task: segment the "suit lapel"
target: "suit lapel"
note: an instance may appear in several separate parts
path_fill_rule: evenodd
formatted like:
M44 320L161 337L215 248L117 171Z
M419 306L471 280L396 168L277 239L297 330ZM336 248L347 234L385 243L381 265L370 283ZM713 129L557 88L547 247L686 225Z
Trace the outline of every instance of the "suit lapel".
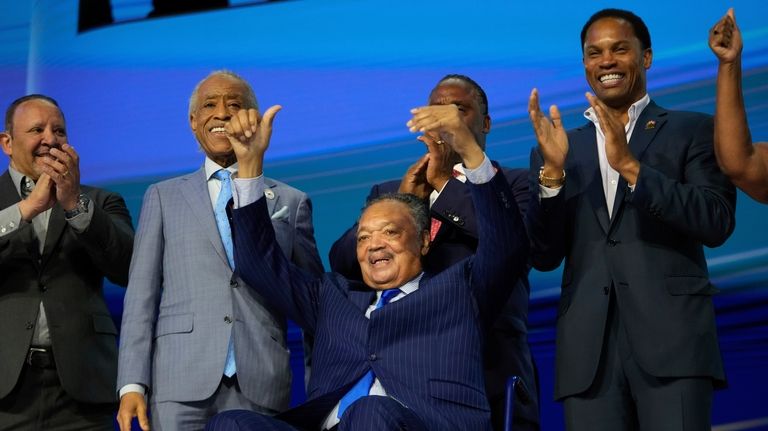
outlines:
M10 175L10 172L6 170L0 178L0 209L6 208L20 201L21 199L17 190Z
M593 123L589 123L577 129L574 135L569 140L574 143L574 150L580 151L583 155L582 160L578 160L578 165L583 166L583 171L578 174L584 176L585 190L599 224L603 230L607 233L610 225L599 163L599 158L597 150L596 133Z
M190 209L191 214L195 217L201 226L202 230L208 237L217 253L225 264L229 264L221 239L215 219L214 211L210 203L210 196L208 192L207 179L205 176L204 166L192 175L185 177L181 184L181 191Z
M351 302L364 313L371 304L376 294L376 292L361 282L349 280L349 288L348 297Z
M658 132L666 121L666 116L667 112L651 101L640 115L632 133L632 136L628 144L631 152L639 162L642 158L647 148L656 136ZM624 178L620 177L613 209L611 224L614 225L618 219L626 196L626 192L628 185Z
M268 213L270 216L274 214L277 203L279 196L275 188L277 184L270 179L265 177L265 192L264 192L267 202L268 209Z

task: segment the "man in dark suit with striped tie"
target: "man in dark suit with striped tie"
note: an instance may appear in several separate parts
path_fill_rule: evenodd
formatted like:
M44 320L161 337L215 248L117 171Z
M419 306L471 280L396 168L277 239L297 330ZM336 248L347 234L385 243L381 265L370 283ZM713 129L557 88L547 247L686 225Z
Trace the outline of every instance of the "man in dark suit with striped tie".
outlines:
M476 254L437 274L424 273L421 260L429 249L429 215L422 200L407 194L387 195L369 203L360 218L356 247L363 283L350 281L335 273L317 278L290 264L278 251L261 195L263 155L267 147L270 124L260 124L257 114L241 111L227 124L227 131L242 142L234 147L241 168L235 183L233 221L236 268L249 285L315 337L314 364L306 403L274 418L243 411L226 412L209 422L209 429L339 430L388 429L429 430L491 430L490 413L484 389L481 328L499 312L510 292L502 281L523 276L526 268L527 238L515 199L502 173L496 171L459 115L458 106L450 105L416 108L408 127L440 138L426 145L449 145L462 159L478 215L479 245Z

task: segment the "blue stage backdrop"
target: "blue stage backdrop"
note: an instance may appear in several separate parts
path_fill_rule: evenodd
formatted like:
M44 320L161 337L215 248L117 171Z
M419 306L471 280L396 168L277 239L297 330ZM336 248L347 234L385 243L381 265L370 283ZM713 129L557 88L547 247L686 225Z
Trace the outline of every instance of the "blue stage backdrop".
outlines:
M71 142L80 154L84 181L113 188L124 195L136 221L147 184L200 167L203 157L189 128L187 105L192 87L213 69L232 69L251 82L263 108L282 103L268 156L267 174L307 191L314 201L317 242L324 259L332 242L353 222L372 183L399 177L425 150L405 126L410 108L424 104L431 88L445 73L469 74L487 90L493 123L488 145L489 155L509 166L527 166L529 150L535 144L526 113L528 93L537 86L544 105L559 104L568 128L582 123L587 87L583 74L579 36L583 22L597 9L617 6L613 1L576 2L561 0L521 4L502 0L463 2L449 0L395 1L341 0L229 1L229 7L146 18L152 11L152 0L84 1L80 10L76 1L38 0L30 4L0 0L0 104L4 106L23 93L42 92L58 99L67 117ZM737 229L726 245L708 251L711 273L722 293L717 301L721 336L731 388L716 395L714 423L752 430L768 416L759 396L768 383L765 364L768 359L768 235L764 226L768 208L739 195ZM727 5L714 2L664 1L624 1L619 6L633 10L647 21L653 40L654 62L648 78L651 97L667 108L713 112L716 62L707 45L707 29L725 13ZM761 0L739 0L732 2L745 38L744 91L754 139L768 141L768 6ZM532 273L531 339L541 375L544 430L562 429L560 406L551 401L555 314L560 272ZM123 289L108 285L107 293L119 324ZM296 351L300 348L297 330L289 334ZM303 397L300 378L296 378L296 402Z

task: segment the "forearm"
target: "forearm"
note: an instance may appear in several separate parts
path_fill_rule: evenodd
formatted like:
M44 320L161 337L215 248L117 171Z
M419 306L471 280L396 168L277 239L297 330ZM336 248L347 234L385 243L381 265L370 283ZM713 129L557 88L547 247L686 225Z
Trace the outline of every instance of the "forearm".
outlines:
M746 173L751 163L756 163L755 154L747 121L741 85L741 65L740 60L732 63L721 63L718 69L714 141L715 149L719 164L724 173L730 177L738 177Z

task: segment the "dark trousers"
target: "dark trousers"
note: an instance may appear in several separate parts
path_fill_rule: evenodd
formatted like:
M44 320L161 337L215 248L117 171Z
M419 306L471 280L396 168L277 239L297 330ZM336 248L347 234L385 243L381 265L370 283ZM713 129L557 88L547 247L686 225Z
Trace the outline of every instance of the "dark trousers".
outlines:
M615 296L612 290L605 340L596 377L591 386L586 392L565 398L564 403L566 428L570 431L605 431L638 430L647 431L710 430L713 381L707 377L658 378L647 373L634 360L626 332L622 324Z
M381 431L427 431L426 426L413 412L393 399L381 396L366 396L355 401L344 413L338 425L334 427L332 431L358 431L362 430ZM244 410L234 410L225 412L215 416L208 424L205 431L243 431L247 430L272 431L301 431L310 429L314 431L318 428L309 428L281 421L275 418Z
M89 430L96 431L113 430L117 403L95 404L78 402L66 393L61 386L56 369L52 366L38 367L25 364L15 388L0 402L0 430L29 431L78 431Z

